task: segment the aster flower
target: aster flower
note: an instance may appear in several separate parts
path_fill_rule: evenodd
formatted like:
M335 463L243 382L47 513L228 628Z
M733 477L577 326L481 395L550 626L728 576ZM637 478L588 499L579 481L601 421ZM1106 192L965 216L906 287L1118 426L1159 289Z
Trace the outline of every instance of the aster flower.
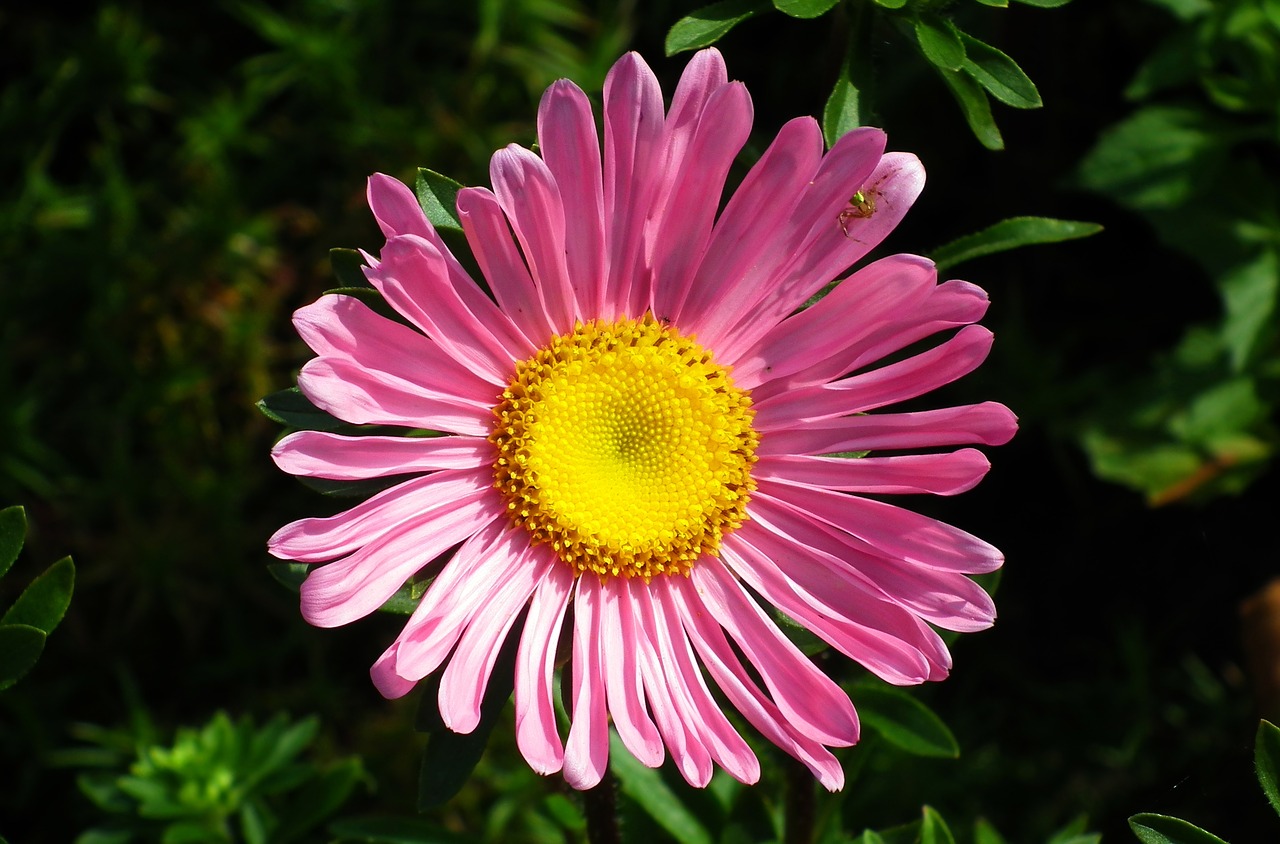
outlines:
M960 280L939 284L931 261L907 254L882 258L841 279L824 299L803 306L891 232L922 189L924 173L915 156L884 152L885 135L869 127L848 133L826 153L818 124L808 116L788 122L717 215L728 170L752 128L752 101L713 49L692 58L665 114L657 78L638 55L626 55L611 69L604 91L603 152L587 97L568 80L550 86L538 110L539 155L512 144L491 158L492 190L468 187L457 194L458 216L492 298L462 269L403 184L380 174L369 179L368 200L387 241L378 256L366 255L366 277L403 320L386 319L355 297L330 294L297 312L294 324L316 355L299 373L299 388L313 403L344 422L444 432L442 436L349 436L304 430L282 439L272 456L287 473L338 480L412 476L340 514L289 523L269 540L274 556L317 565L301 586L302 613L315 626L342 626L375 611L410 578L435 577L401 633L372 667L373 683L392 699L439 670L442 721L458 733L474 730L498 652L509 635L519 637L513 686L518 747L534 769L588 789L604 776L611 722L624 746L644 764L657 767L668 754L690 784L705 786L716 763L744 783L759 778L757 757L721 709L721 698L834 791L844 776L829 748L856 743L859 724L849 697L779 630L770 605L891 684L913 684L946 676L952 659L935 628L971 632L993 623L991 599L966 575L997 569L999 551L966 532L866 495L961 493L981 480L990 463L974 448L929 453L923 449L1006 442L1016 429L1013 414L997 403L908 412L880 410L938 388L980 365L993 336L975 323L988 306L983 290ZM566 629L571 643L568 735L559 733L554 710L557 646ZM946 330L951 336L926 351L875 365L911 345Z

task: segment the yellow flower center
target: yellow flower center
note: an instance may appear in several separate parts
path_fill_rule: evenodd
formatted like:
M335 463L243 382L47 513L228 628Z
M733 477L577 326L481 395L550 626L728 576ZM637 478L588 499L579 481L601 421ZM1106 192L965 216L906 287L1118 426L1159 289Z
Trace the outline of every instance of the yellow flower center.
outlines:
M518 363L515 376L494 411L495 485L504 494L511 519L528 530L536 542L548 543L574 571L649 578L658 574L686 573L703 554L717 555L721 538L744 523L747 502L755 485L750 473L759 436L751 425L753 414L749 393L732 385L728 368L715 363L701 346L647 315L643 320L592 321L554 338L532 358Z

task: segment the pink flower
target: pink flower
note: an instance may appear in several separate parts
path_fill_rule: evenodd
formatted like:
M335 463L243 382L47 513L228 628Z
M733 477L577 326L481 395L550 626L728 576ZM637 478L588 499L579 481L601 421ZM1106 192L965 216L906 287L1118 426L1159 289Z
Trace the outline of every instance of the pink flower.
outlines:
M373 612L411 577L435 576L400 635L371 669L381 693L396 698L442 667L439 706L445 725L463 734L475 728L498 650L509 635L519 636L514 691L518 745L531 766L584 789L600 781L607 763L609 722L636 759L656 767L668 752L689 783L706 785L715 762L744 783L759 778L758 759L720 709L714 687L764 736L804 763L829 790L841 788L844 774L828 748L855 744L860 728L850 698L783 635L760 598L891 684L911 684L944 678L952 661L935 628L967 632L991 625L995 607L969 576L1001 565L998 550L961 530L864 495L961 493L978 483L990 465L975 448L921 453L920 449L1007 442L1017 426L1009 409L993 403L925 411L879 412L968 374L986 357L993 335L975 324L988 306L983 290L960 280L939 284L931 261L907 254L885 257L845 277L817 304L803 305L886 237L919 194L925 177L915 156L885 152L882 131L858 128L825 153L819 126L808 116L787 123L717 216L725 176L752 128L752 105L744 85L728 81L721 54L708 49L689 62L666 115L657 79L638 55L623 56L605 82L603 158L587 96L567 80L552 85L539 107L539 155L512 144L491 158L492 191L470 187L458 193L457 211L492 298L470 278L429 224L409 188L384 175L370 178L368 200L388 241L365 274L404 322L388 320L351 296L329 295L297 312L294 324L317 356L302 369L298 386L313 403L346 422L442 431L444 436L348 436L304 430L282 439L272 454L286 472L333 480L412 476L341 514L289 523L269 540L276 557L319 565L302 585L302 613L315 626L340 626ZM567 624L572 644L571 727L562 738L553 711L557 645ZM935 347L880 367L874 364L922 339L959 328ZM893 454L852 459L831 454L869 451Z

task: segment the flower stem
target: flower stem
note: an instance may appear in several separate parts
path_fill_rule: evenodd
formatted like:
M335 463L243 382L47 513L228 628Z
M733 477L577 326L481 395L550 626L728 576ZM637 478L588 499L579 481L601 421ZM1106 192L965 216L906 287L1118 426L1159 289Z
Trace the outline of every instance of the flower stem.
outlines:
M597 785L583 793L584 799L587 833L588 844L621 844L617 815L616 798L616 781L610 770L606 769L604 776Z
M785 764L786 788L784 798L784 844L811 844L813 839L816 805L813 774L798 761L787 756Z

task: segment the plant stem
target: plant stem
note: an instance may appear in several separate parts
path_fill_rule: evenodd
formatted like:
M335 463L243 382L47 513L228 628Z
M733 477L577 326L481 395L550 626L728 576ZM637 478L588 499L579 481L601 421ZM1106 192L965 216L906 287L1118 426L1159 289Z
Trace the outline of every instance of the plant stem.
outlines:
M616 781L610 770L606 769L604 776L597 785L583 793L587 832L588 844L621 844L617 815L616 798Z
M788 757L785 763L786 784L784 798L784 821L783 840L784 844L811 844L813 837L816 805L813 774L798 761Z

